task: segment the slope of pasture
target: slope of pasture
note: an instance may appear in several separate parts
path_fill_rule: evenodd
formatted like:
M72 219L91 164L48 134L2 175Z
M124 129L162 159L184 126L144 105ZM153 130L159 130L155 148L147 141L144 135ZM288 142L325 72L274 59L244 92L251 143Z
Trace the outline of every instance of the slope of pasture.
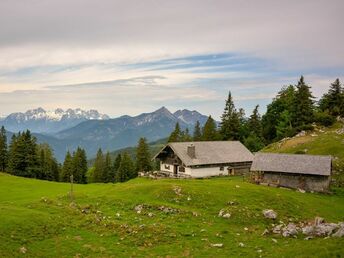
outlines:
M315 216L321 216L331 222L344 221L344 190L335 188L332 195L302 193L290 190L265 187L244 182L240 177L193 180L175 180L171 179L155 180L140 178L124 183L104 184L74 185L75 203L71 203L68 193L70 188L70 184L20 178L0 173L0 257L261 257L341 257L344 252L344 238L318 238L305 241L303 236L288 238L270 234L262 236L262 232L274 222L263 217L262 209L271 208L278 212L278 222L313 220ZM225 209L233 215L228 220L218 216L220 209ZM143 205L140 214L134 208L138 205ZM223 247L214 247L213 244L223 244Z

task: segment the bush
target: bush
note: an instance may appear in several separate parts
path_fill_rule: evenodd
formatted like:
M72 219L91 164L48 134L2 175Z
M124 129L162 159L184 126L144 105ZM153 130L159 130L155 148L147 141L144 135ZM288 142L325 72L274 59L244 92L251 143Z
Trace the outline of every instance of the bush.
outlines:
M319 124L327 127L333 125L335 121L335 117L332 116L325 112L319 112L315 114L315 122Z

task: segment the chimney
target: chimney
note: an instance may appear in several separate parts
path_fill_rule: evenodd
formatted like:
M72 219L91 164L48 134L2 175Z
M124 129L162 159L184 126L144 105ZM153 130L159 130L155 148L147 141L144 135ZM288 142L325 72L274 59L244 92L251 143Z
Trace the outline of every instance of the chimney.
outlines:
M196 157L195 147L192 143L191 145L187 146L187 153L190 158L195 159Z

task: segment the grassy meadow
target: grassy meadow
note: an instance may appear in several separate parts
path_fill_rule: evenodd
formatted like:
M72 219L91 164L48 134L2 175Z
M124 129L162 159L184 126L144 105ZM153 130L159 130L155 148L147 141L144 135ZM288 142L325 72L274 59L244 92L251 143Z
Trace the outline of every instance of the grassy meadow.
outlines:
M320 238L305 240L301 235L296 238L286 238L274 234L262 235L263 230L271 227L272 221L263 217L262 210L269 208L278 212L278 221L299 221L312 220L316 216L320 216L331 222L344 221L344 189L333 189L333 194L327 195L312 193L302 193L291 190L265 187L244 182L241 177L233 177L196 180L176 180L170 179L154 180L143 178L138 178L125 183L105 184L74 185L75 204L71 203L69 194L70 184L43 181L16 177L0 173L0 257L278 257L344 257L344 238ZM231 213L231 218L227 219L217 216L221 208ZM143 208L139 214L134 208L141 204ZM212 246L223 243L222 247Z

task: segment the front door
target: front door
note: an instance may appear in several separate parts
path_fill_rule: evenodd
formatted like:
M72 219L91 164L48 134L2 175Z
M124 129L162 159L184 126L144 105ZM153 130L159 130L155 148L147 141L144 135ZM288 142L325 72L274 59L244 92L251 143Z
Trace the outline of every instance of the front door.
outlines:
M173 172L174 176L176 176L178 175L178 165L174 165L174 174Z

